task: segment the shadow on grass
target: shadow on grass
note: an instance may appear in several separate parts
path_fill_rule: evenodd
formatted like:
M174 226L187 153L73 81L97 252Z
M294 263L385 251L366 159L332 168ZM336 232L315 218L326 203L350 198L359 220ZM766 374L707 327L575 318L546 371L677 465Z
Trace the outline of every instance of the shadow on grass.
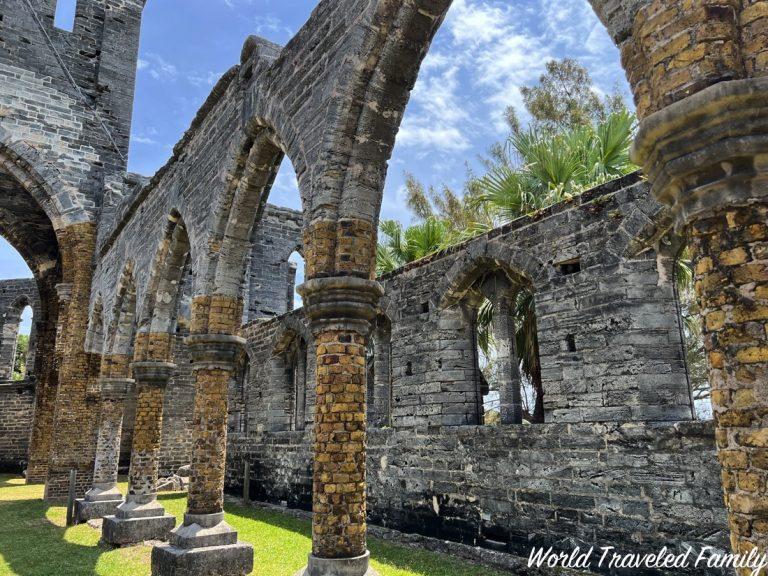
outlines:
M0 488L16 487L26 485L24 478L16 475L4 474L0 474Z
M81 576L97 574L95 569L101 555L110 548L79 543L68 538L69 529L54 523L49 517L53 510L47 502L37 500L0 501L0 517L4 518L0 526L0 554L13 573L25 576Z
M382 576L390 576L404 574L426 576L503 576L505 573L442 554L421 549L409 548L395 543L374 538L369 538L368 543L373 565ZM311 548L311 521L285 515L278 512L228 503L226 509L228 516L227 521L237 528L260 523L267 526L271 533L276 530L293 533L292 540L299 558L291 563L286 563L286 568L297 570L306 564L307 556ZM242 530L241 539L251 542L256 548L257 561L259 556L259 548L264 542L248 540L248 535L254 533L250 530ZM258 562L254 574L262 574ZM259 536L263 536L265 531L260 531Z

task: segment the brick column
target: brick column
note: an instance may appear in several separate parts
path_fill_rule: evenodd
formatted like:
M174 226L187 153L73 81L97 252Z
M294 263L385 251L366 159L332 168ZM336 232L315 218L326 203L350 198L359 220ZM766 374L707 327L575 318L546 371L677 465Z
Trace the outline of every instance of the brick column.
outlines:
M695 268L696 290L703 317L718 448L733 551L745 554L754 548L763 553L768 552L768 380L768 176L768 78L721 82L644 119L635 145L634 156L644 164L656 197L671 206L678 227L687 231Z
M36 484L45 483L52 442L54 415L58 380L56 367L56 334L61 330L58 326L65 302L57 297L55 291L52 287L46 289L40 288L41 309L44 315L43 322L38 324L37 347L35 367L37 382L34 417L30 442L26 480L27 484Z
M124 500L117 486L120 445L125 403L125 398L133 387L135 381L127 378L101 378L99 382L101 393L101 406L92 487L86 494L84 499L76 501L76 515L80 522L115 514Z
M193 422L193 448L188 503L183 523L171 533L169 545L156 546L152 552L152 576L204 576L212 573L221 576L244 576L253 570L253 546L238 541L236 531L224 521L224 477L225 473L229 383L235 371L237 357L245 343L243 338L226 334L194 334L187 338L195 376L195 398Z
M89 320L89 308L96 230L93 223L74 224L60 232L60 243L63 271L70 296L68 306L60 324L62 331L57 337L58 387L54 417L53 439L46 481L45 499L50 500L61 500L67 497L70 470L75 469L77 474L76 494L82 497L91 484L95 446L94 435L97 416L96 399L89 392L89 380L95 360L94 355L85 351L85 338ZM62 290L59 294L61 300L67 299Z
M157 500L157 486L160 448L162 428L164 392L176 366L172 363L160 361L134 362L131 367L137 388L136 411L132 444L128 492L124 503L119 506L115 515L105 517L102 535L103 541L118 545L131 544L149 540L164 540L175 525L175 517L166 513ZM114 446L114 455L119 455L119 440Z
M382 290L378 282L352 277L308 279L300 289L315 338L317 364L316 373L316 403L313 450L314 454L313 497L313 548L304 574L308 576L335 575L361 576L371 573L366 542L366 397L366 344Z

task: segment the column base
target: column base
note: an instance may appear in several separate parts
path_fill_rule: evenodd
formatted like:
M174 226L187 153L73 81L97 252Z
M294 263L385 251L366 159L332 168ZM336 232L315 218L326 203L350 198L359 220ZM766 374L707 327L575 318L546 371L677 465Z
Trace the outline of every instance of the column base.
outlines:
M155 546L152 551L152 576L245 576L253 570L253 546L237 541L237 532L224 521L224 513L214 514L186 514L184 523L173 531L170 536L170 543Z
M334 559L320 558L310 554L307 567L296 573L295 576L379 576L369 565L370 552L366 551L364 555L358 557L348 558L340 558Z
M153 498L146 502L130 497L118 507L115 516L105 516L102 528L102 540L110 544L119 546L139 543L150 540L166 540L176 524L176 517L166 513L161 505Z
M75 500L75 516L78 522L87 522L88 520L116 514L118 507L124 503L124 499L121 493L114 484L105 484L101 485L96 485L86 493L85 498Z

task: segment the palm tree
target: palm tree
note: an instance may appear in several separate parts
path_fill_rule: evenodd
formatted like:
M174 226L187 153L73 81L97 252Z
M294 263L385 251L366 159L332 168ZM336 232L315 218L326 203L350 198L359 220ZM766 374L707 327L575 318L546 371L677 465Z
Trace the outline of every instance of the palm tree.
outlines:
M384 242L380 242L377 247L377 271L379 275L391 272L406 264L426 257L447 247L452 244L448 227L444 221L436 218L428 218L423 222L412 225L405 229L399 222L392 220L385 220L381 222L380 227Z
M593 187L638 169L630 163L629 154L635 123L635 116L625 110L613 113L596 125L581 126L562 133L517 132L512 134L499 161L491 166L488 174L477 181L479 191L472 202L492 205L498 216L498 224L504 223L524 215L533 213L561 201L569 199Z

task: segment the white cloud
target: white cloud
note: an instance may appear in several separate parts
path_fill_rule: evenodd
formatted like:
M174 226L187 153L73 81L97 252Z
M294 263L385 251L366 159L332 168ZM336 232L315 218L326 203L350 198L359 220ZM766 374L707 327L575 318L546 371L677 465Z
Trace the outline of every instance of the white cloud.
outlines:
M293 36L293 32L290 28L286 26L282 20L273 14L259 15L254 19L255 29L255 33L258 35L272 38L287 39Z
M161 81L174 81L178 75L178 70L175 65L167 61L160 55L153 53L148 53L138 60L138 70L148 72L153 79Z
M220 72L209 71L202 74L195 72L189 73L186 77L187 81L195 86L206 86L213 87L222 75L222 73Z
M458 79L459 67L450 63L447 59L440 60L439 55L417 84L412 94L412 102L417 112L406 116L396 140L403 146L433 148L445 151L462 151L470 148L470 143L462 132L462 127L471 121L459 96L460 83Z

